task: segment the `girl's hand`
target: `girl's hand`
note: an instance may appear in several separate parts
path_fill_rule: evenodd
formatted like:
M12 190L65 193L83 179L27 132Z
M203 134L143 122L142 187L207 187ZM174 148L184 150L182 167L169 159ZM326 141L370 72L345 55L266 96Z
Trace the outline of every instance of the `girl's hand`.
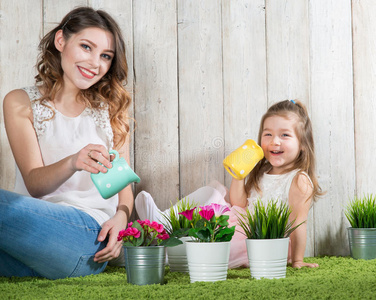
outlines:
M93 144L89 144L77 153L71 157L72 161L72 167L74 171L79 171L84 170L95 174L99 172L106 173L107 171L106 167L111 169L112 165L110 162L110 156L107 149L103 145Z
M229 194L231 207L232 206L238 206L244 208L246 208L247 204L248 204L247 195L245 191L245 179L239 180L232 178Z
M293 268L299 268L299 269L303 267L314 268L318 267L320 266L316 263L306 263L302 261L296 261L298 262L293 262L292 265Z
M120 230L124 229L127 223L127 217L124 212L119 210L115 215L115 216L103 224L102 229L99 234L98 239L99 242L103 242L106 238L108 236L107 246L103 249L95 254L94 261L99 263L103 263L118 257L121 251L122 245L122 241L117 241L118 234Z

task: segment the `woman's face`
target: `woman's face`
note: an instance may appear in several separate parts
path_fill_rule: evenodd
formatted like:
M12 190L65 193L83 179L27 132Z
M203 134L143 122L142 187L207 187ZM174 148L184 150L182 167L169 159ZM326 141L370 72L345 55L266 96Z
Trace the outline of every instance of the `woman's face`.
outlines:
M107 73L110 68L115 52L114 37L111 33L102 29L93 27L85 29L76 34L74 34L67 40L65 40L61 30L56 33L55 40L55 46L61 53L61 63L64 74L63 78L65 86L71 86L80 89L87 89L96 83Z

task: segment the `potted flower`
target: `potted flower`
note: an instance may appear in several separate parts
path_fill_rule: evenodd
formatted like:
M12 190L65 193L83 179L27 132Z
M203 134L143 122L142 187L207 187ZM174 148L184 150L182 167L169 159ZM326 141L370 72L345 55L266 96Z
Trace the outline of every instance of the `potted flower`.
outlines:
M156 222L151 222L148 220L138 220L135 222L130 222L127 228L119 232L118 237L118 241L123 241L125 260L125 265L128 283L139 285L156 284L163 284L165 267L165 247L177 245L182 242L175 238L170 238L163 225Z
M189 210L179 213L192 222L188 235L192 237L194 241L187 241L186 245L187 251L187 257L190 279L191 282L202 281L218 281L227 279L228 264L230 251L230 243L235 231L235 226L230 227L228 222L229 216L223 214L230 209L225 206L214 203L206 206L200 206L198 213L200 218L194 225L193 221L194 209Z
M351 226L348 229L348 234L351 256L355 259L376 259L376 197L372 193L359 198L355 196L353 200L349 202L345 210L345 214Z
M195 203L191 202L188 198L184 198L175 205L170 208L168 212L161 214L165 220L163 223L165 227L167 233L172 237L179 238L183 244L172 247L168 247L167 250L168 263L170 268L170 271L175 272L181 272L188 273L188 266L186 252L186 241L193 239L187 234L192 225L194 226L200 217L196 209ZM186 211L192 211L192 217L190 221L180 213Z
M280 203L276 200L270 199L265 206L259 198L255 204L252 213L247 207L246 214L239 214L238 221L247 238L246 241L247 251L250 267L251 276L257 279L263 278L284 278L286 275L286 270L288 254L289 240L290 234L299 226L305 222L303 222L294 227L292 227L295 220L290 223L289 219L291 211L287 203Z

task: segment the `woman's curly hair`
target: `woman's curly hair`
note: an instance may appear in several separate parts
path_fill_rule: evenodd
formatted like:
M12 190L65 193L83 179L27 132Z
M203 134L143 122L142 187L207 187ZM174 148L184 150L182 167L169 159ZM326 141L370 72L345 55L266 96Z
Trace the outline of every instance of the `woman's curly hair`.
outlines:
M64 40L67 40L74 34L88 28L99 28L112 33L114 39L115 49L115 54L110 68L100 81L89 88L81 91L78 96L78 100L84 102L86 106L98 109L102 109L103 103L108 105L110 121L114 136L114 148L120 148L125 142L130 130L128 113L128 109L131 103L131 96L124 87L127 81L128 67L125 52L125 43L120 29L115 20L107 13L101 10L95 10L89 7L78 7L67 14L62 20L60 24L43 37L39 45L40 54L36 65L38 73L35 77L37 85L43 90L43 97L38 101L48 100L52 101L63 84L63 70L61 64L61 56L54 43L55 35L59 30L63 31Z

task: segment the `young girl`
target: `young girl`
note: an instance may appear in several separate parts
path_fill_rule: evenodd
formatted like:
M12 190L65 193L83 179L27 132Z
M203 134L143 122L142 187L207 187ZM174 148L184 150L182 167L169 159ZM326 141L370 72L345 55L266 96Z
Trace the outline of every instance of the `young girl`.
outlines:
M291 220L295 220L296 225L306 220L313 200L322 193L317 181L315 171L315 164L314 145L311 122L306 109L299 101L287 100L272 105L261 119L258 141L264 152L265 157L261 160L247 177L247 181L232 179L229 194L224 187L217 183L201 188L186 197L202 206L213 202L226 205L230 208L229 219L230 226L237 225L237 230L241 230L237 222L238 212L243 212L246 207L252 210L254 202L259 198L264 202L272 198L288 202L292 211ZM307 263L303 261L306 244L306 222L293 232L290 237L289 262L294 268L309 267L319 267L314 263ZM246 237L241 232L236 231L231 243L229 267L234 268L248 265L248 260L245 242ZM163 221L161 214L150 195L142 191L136 198L135 203L136 209L141 219L146 218Z
M129 162L128 139L129 129L127 112L131 99L124 87L127 77L127 66L124 40L117 24L112 17L105 12L87 7L80 7L68 13L59 24L41 40L39 47L41 51L37 65L38 73L35 86L12 91L4 98L4 112L6 131L17 166L15 193L0 190L0 276L40 276L53 279L101 273L109 260L118 257L122 246L117 240L118 232L125 227L133 207L133 197L130 185L110 199L104 201L90 179L90 173L106 172L111 166L109 151L113 147Z

